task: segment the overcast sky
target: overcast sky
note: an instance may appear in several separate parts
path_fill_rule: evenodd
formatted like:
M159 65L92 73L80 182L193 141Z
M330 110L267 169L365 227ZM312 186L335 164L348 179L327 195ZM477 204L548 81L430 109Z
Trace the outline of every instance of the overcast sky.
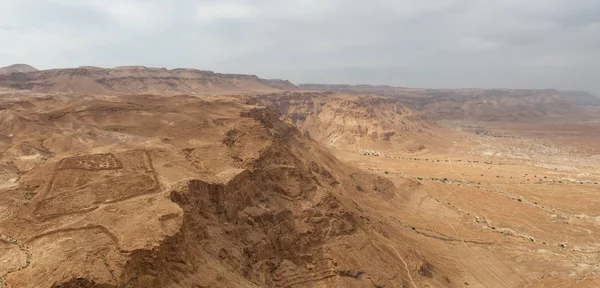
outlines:
M126 65L140 65L173 68L186 67L226 72L255 74L264 78L285 78L297 83L316 82L320 83L385 84L415 87L550 88L588 90L600 96L600 0L293 0L247 0L243 1L211 0L198 1L108 0L0 0L0 67L15 63L26 63L42 69L88 65L107 67Z

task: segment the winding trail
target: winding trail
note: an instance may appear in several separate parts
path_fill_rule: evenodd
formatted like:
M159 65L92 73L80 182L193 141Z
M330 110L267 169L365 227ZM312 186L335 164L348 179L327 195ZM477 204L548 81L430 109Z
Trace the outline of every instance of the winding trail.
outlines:
M413 287L418 288L418 287L414 282L410 274L410 271L406 262L403 258L393 246L394 245L392 245L388 243L388 246L392 248L396 254L400 259L403 263L405 267L407 274L413 286Z
M410 270L407 263L400 253L397 251L393 245L388 242L392 241L390 240L376 232L372 232L368 234L375 235L377 235L377 237L384 241L394 252L398 258L402 261L405 267L405 269L411 283L412 283L413 287L418 288L418 287L413 280L412 276L411 275Z

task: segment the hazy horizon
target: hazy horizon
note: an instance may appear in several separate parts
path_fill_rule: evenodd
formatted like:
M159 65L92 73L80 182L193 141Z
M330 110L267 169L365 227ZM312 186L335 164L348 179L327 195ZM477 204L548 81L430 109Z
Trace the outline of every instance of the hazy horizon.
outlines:
M22 62L40 69L92 66L108 67L135 65L171 68L191 68L226 73L254 74L262 78L287 79L294 83L360 84L399 86L421 88L481 88L582 90L600 96L600 2L589 0L576 1L542 0L525 1L419 0L365 2L333 0L323 1L306 0L289 2L268 0L249 1L134 1L3 0L0 15L0 41L11 44L0 47L0 67Z

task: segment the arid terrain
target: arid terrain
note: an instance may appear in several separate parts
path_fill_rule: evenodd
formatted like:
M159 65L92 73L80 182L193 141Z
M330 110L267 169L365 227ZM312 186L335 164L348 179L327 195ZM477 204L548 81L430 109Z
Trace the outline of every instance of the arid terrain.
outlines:
M0 287L462 287L600 287L600 100L586 92L549 90L417 89L384 86L294 85L290 81L197 70L132 67L39 70L25 64L0 69Z

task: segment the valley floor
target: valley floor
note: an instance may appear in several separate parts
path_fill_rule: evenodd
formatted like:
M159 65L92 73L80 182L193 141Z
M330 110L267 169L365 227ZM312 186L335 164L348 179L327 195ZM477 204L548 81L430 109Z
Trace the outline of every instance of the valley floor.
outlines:
M452 122L447 124L441 137L453 144L449 150L437 152L430 148L426 154L417 156L385 151L378 157L359 151L333 150L337 157L363 169L377 173L393 181L397 187L409 187L392 203L383 206L373 201L374 209L387 212L389 225L408 231L399 242L415 246L446 275L453 279L464 279L451 286L486 287L598 287L600 283L600 213L600 159L596 145L600 142L600 133L583 133L583 131L598 130L598 125L583 124L566 127L547 125L508 125Z

